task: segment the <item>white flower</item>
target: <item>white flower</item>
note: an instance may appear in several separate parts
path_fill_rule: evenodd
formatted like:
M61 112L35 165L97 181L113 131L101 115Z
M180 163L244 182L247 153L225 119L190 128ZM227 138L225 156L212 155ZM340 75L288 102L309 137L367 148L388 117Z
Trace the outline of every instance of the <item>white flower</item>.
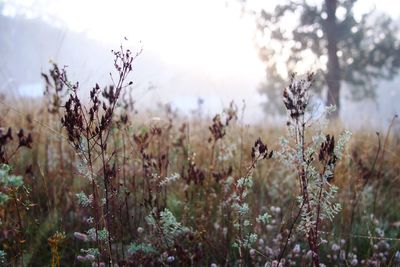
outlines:
M292 251L293 251L294 254L296 254L300 253L301 250L300 245L301 244L296 244Z
M175 262L173 261L175 260L174 256L168 256L167 261L169 263Z
M334 243L331 248L333 252L334 251L335 252L339 250L340 248L340 246Z

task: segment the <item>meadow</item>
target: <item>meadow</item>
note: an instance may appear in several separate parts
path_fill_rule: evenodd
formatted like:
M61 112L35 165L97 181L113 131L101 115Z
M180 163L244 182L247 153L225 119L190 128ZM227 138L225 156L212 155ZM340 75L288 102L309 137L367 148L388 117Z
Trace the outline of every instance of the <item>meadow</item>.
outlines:
M322 115L313 113L308 100L312 96L313 74L292 75L282 93L282 100L287 110L287 123L280 126L264 124L248 125L243 122L244 105L232 103L213 117L207 117L199 110L189 118L178 113L168 105L154 103L155 116L135 109L135 103L129 93L136 54L122 48L115 51L114 74L109 86L95 84L86 95L76 82L68 80L66 71L54 64L48 73L43 73L44 97L39 100L3 96L0 105L0 266L272 266L400 266L400 186L400 137L397 116L383 133L367 128L353 132L348 131L337 121L328 119L333 107L328 107Z

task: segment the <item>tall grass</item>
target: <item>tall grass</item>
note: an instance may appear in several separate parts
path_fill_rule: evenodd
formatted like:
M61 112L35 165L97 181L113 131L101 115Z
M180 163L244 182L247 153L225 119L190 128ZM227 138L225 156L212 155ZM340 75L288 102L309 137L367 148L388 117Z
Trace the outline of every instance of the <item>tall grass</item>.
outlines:
M354 132L348 144L349 134L338 124L328 124L324 117L312 117L308 105L308 89L312 84L312 75L292 76L282 97L288 112L288 124L281 127L265 125L247 126L240 119L239 108L233 103L210 119L199 113L189 120L181 116L167 105L160 109L158 118L148 118L145 113L135 113L133 102L128 100L124 91L129 89L135 54L122 48L115 54L115 73L110 86L95 85L90 91L88 100L79 93L79 84L68 80L65 70L54 65L48 74L44 74L45 95L42 101L29 102L1 99L0 159L2 164L0 187L0 259L4 266L303 266L394 266L399 263L400 205L397 200L399 193L399 135L395 130L377 135L374 131Z

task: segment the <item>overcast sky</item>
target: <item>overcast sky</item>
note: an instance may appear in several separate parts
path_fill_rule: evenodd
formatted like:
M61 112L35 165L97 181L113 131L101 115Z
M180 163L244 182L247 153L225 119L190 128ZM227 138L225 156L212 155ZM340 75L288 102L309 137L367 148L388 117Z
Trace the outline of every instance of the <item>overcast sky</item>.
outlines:
M118 46L124 36L128 37L129 46L138 49L143 46L142 58L148 57L157 58L161 67L154 66L157 71L137 82L154 84L157 88L149 97L172 102L183 109L195 105L197 97L203 97L212 112L222 104L227 105L232 98L239 102L245 98L248 108L248 116L252 118L261 118L262 114L259 103L263 100L255 90L264 77L263 63L259 60L253 41L255 30L254 18L242 14L239 1L207 0L192 1L188 0L144 0L140 1L128 0L103 1L99 0L3 0L6 4L3 14L11 16L20 12L28 16L40 16L51 23L63 25L74 31L84 32L91 38L109 44ZM356 16L374 7L389 14L395 18L400 16L400 3L388 0L359 0L356 9ZM253 1L249 2L254 9L262 7L271 9L278 1ZM151 68L151 66L141 66L139 57L136 68Z

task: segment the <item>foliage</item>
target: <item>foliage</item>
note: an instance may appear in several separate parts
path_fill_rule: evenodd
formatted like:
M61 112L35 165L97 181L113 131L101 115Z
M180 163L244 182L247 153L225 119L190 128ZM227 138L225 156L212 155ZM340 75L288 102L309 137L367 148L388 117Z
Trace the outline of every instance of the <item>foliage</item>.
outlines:
M128 249L128 253L133 254L140 252L142 252L146 254L156 254L157 252L157 250L155 249L150 245L145 244L141 243L140 244L132 243Z
M318 237L321 225L324 221L328 219L332 221L334 216L341 210L341 205L334 202L338 188L330 183L334 177L336 164L342 157L344 146L349 139L351 134L346 131L340 135L337 145L335 145L335 137L328 134L326 137L322 131L324 127L317 127L318 121L312 117L307 117L306 111L309 100L309 91L312 85L314 74L309 72L307 75L301 76L291 75L290 84L284 90L283 96L288 115L288 121L287 123L290 140L283 141L280 153L278 155L284 163L293 168L296 172L299 182L300 196L298 196L298 202L299 210L292 227L299 220L298 230L304 233L309 244L312 256L313 266L319 266L319 244ZM307 141L311 126L318 129L310 141ZM321 117L325 118L327 114L325 114ZM278 265L281 260L279 257Z
M150 227L152 227L155 232L155 234L161 241L160 246L165 249L173 246L175 242L177 242L180 237L184 234L190 231L187 227L182 226L176 219L174 215L168 209L164 209L166 210L160 212L158 217L154 212L146 217L146 221Z
M265 62L267 75L265 83L261 85L260 92L267 96L268 104L263 107L270 112L285 111L279 100L280 90L285 86L286 74L304 69L304 62L311 63L308 67L317 70L319 77L315 91L321 93L324 88L328 87L327 98L327 105L335 104L340 109L340 94L336 95L333 89L336 85L339 91L341 81L348 85L354 99L359 100L365 97L374 97L377 81L381 79L391 79L399 72L400 62L400 43L398 37L398 28L389 16L372 11L358 17L355 13L357 2L353 0L335 1L326 0L314 2L300 1L286 1L277 5L272 12L261 10L257 19L259 33L258 44L260 57ZM288 20L296 20L296 24L293 28L281 26L288 25ZM330 96L337 98L329 101Z
M92 265L137 266L309 266L318 259L322 266L389 266L398 261L399 205L397 201L400 145L395 127L390 127L386 135L372 133L368 130L353 132L343 131L341 125L330 126L324 117L334 109L328 106L321 115L310 110L311 88L314 76L310 74L301 76L292 75L283 94L284 105L287 109L288 121L286 129L270 125L244 125L237 115L238 108L233 102L217 116L208 117L200 112L189 119L176 112L171 106L155 106L158 117L149 119L146 113L137 114L123 96L130 83L114 81L116 86L94 86L87 100L78 93L78 87L67 80L64 71L53 66L50 84L44 102L33 102L33 106L14 103L27 117L11 112L4 106L0 107L2 113L1 124L8 126L0 129L0 160L3 164L0 170L0 256L6 266ZM119 64L121 57L130 58L131 53L115 53L118 78L120 66L130 68L130 61ZM63 84L62 91L54 90L59 81ZM14 135L14 127L27 129Z

